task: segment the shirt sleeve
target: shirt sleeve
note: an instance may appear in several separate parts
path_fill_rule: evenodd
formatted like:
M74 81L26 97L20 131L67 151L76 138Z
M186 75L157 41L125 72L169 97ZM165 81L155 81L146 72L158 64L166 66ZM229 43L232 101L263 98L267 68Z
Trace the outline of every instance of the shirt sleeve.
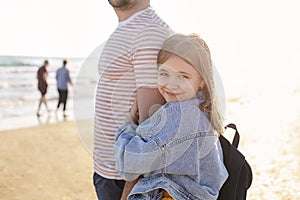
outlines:
M162 45L165 40L169 35L169 29L165 27L158 25L152 25L146 27L142 29L133 43L133 51L131 59L134 71L137 88L143 87L150 88L157 88L157 55Z

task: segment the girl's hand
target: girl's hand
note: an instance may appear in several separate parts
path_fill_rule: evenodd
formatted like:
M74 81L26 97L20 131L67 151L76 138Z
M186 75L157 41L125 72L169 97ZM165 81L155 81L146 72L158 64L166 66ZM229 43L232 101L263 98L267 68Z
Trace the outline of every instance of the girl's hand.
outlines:
M138 124L139 118L137 103L136 99L132 106L127 116L126 117L125 121L127 122L131 122L137 124Z
M135 102L133 104L131 109L130 110L130 115L135 124L138 124L139 116L138 111L137 100L135 100Z

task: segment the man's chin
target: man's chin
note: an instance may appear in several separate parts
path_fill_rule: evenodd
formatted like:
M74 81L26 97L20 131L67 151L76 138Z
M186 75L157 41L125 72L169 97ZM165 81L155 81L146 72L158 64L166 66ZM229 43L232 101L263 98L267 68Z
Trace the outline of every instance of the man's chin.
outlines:
M135 2L133 1L128 0L124 0L120 1L120 0L116 2L111 0L108 0L109 3L113 8L121 10L126 10L131 8L135 6Z

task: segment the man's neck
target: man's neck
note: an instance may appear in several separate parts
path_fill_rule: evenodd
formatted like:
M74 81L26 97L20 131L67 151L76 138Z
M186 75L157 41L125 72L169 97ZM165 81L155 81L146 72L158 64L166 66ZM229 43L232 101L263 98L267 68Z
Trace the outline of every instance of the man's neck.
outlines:
M128 10L123 10L116 8L114 8L115 11L118 17L119 21L119 22L123 21L127 19L131 16L137 12L138 12L150 6L150 4L146 2L144 3L138 4Z

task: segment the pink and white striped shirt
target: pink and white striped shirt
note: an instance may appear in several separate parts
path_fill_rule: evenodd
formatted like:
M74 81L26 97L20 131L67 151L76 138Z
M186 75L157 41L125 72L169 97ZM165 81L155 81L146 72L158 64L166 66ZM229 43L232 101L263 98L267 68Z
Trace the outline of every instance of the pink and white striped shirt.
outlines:
M100 58L98 69L100 76L97 88L95 107L94 136L94 171L105 178L114 179L121 179L115 168L115 161L113 151L113 147L115 140L115 135L118 128L124 123L125 117L132 105L136 97L136 92L139 87L157 88L157 55L165 39L170 35L171 31L167 24L154 12L150 6L133 17L126 23L122 23L112 34L106 43Z

